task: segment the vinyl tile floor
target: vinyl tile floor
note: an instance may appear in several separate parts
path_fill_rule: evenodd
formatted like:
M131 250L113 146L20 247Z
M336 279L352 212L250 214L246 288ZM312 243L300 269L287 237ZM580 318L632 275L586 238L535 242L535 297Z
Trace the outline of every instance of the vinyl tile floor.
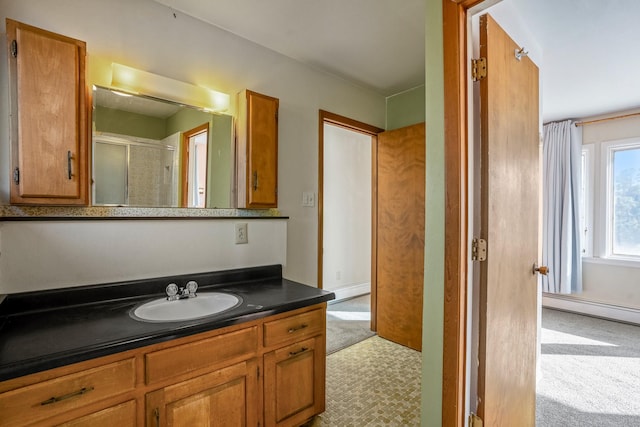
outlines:
M352 427L373 426L408 427L420 425L421 367L421 353L375 336L327 356L326 391L326 411L307 425L311 427L331 426L340 427Z

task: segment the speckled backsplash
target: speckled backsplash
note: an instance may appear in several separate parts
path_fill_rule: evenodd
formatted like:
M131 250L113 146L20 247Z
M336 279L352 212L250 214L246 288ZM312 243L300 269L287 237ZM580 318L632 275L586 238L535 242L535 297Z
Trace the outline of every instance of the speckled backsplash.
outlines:
M168 217L181 218L204 217L208 218L215 217L225 218L234 217L281 217L278 209L214 209L192 208L159 208L94 206L90 207L26 206L5 205L0 207L0 220L14 218L47 218L56 217L65 218L69 217L74 218L151 218Z

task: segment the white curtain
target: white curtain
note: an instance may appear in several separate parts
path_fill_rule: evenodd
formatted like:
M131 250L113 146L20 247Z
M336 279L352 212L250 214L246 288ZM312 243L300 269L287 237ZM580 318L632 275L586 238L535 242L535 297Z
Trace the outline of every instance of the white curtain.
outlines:
M580 246L580 202L582 137L580 128L575 126L573 122L567 121L550 123L544 126L543 157L543 236L542 263L550 269L548 276L542 276L543 292L568 294L582 292L582 268Z

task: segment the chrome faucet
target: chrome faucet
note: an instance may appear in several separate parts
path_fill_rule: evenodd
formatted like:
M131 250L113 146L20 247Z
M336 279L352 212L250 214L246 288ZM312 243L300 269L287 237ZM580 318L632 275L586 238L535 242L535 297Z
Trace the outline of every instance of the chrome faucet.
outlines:
M171 283L167 286L165 290L167 295L167 300L172 301L181 299L192 298L197 297L196 291L198 287L197 281L188 281L185 287L179 288L175 283Z

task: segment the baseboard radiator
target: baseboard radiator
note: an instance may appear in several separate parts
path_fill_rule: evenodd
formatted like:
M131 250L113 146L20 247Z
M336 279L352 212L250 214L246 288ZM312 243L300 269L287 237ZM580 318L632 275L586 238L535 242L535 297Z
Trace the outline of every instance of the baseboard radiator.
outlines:
M583 314L601 318L623 322L633 324L640 325L640 310L632 308L579 299L568 295L560 295L543 293L542 302L542 307L551 308Z

